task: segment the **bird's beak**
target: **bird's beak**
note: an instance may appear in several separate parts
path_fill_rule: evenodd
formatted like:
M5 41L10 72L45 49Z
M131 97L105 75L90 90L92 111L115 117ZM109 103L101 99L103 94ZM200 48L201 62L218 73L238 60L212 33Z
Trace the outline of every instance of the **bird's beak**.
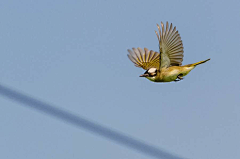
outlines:
M138 77L148 77L150 75L146 74L143 74Z

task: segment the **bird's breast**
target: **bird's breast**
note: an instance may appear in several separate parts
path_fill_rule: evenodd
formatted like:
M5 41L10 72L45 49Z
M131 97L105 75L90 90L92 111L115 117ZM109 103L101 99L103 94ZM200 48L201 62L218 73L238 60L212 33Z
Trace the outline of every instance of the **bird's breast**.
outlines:
M161 81L164 82L169 82L173 81L177 79L177 77L180 73L181 72L179 68L175 67L177 68L172 67L174 68L169 67L169 68L162 69L160 72L160 76L159 76Z

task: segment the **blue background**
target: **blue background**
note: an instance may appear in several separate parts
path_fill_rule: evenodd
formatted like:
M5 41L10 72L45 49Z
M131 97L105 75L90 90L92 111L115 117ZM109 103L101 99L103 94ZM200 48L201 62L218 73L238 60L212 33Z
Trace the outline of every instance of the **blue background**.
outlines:
M89 120L140 140L183 157L198 159L224 159L228 158L239 159L240 109L240 70L240 47L240 1L235 0L187 1L106 1L76 1L51 0L35 1L29 0L21 1L1 0L0 5L0 84L14 89L73 113ZM62 159L68 158L75 159L99 158L108 159L147 159L149 156L101 137L43 113L36 111L9 99L0 96L0 158L7 159L51 159L55 158ZM168 21L178 28L183 41L184 49L184 59L183 64L188 64L211 58L209 62L195 68L183 81L163 84L156 83L137 77L145 71L135 67L127 57L127 49L134 47L146 48L158 51L158 40L153 30L157 30L156 23L160 23Z

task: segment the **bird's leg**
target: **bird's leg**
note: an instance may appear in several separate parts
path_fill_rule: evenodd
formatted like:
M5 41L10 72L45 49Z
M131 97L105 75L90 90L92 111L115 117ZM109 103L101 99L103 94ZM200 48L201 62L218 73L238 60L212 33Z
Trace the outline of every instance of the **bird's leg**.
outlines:
M181 76L178 76L179 81L180 80L182 80L185 79Z
M173 81L177 82L180 81L184 79L182 76L184 74L180 74L178 75L176 80Z

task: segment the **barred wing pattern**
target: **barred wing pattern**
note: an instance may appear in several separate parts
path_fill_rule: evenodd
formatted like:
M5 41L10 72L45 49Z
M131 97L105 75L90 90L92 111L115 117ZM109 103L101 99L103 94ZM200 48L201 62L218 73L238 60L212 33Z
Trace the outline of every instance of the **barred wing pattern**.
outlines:
M150 51L146 48L145 47L143 51L141 48L132 48L132 50L128 49L129 55L128 53L128 58L134 63L136 67L141 67L146 70L147 70L151 68L157 68L157 70L160 66L160 55L159 53L152 50Z
M172 28L172 22L170 25L170 29L167 21L165 30L164 25L161 21L161 27L157 24L159 35L156 30L155 32L156 34L157 35L160 47L160 53L163 54L168 55L165 57L168 57L170 61L171 62L166 65L171 66L180 66L182 65L183 57L183 46L182 41L180 35L176 29L176 27ZM169 60L162 59L160 59L165 61L161 61L161 64ZM162 27L162 32L161 30ZM161 56L162 58L162 55Z

